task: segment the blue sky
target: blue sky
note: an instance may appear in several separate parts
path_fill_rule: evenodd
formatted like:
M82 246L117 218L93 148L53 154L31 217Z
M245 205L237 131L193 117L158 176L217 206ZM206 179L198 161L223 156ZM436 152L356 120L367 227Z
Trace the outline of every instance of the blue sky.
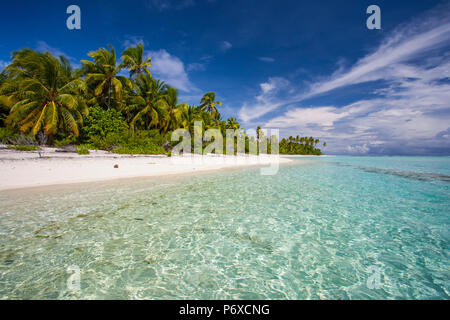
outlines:
M224 118L237 117L247 130L259 126L279 128L282 136L311 135L328 142L326 152L330 154L385 154L450 155L450 2L426 0L414 1L347 1L323 0L309 1L291 0L142 0L114 1L16 0L3 7L0 13L0 26L3 31L0 46L0 69L9 62L11 52L24 47L65 55L77 66L90 50L112 44L120 54L126 46L142 42L153 61L152 74L180 89L180 100L198 104L203 93L215 90L218 100L223 101L222 113ZM81 30L67 30L66 25L66 8L73 3L79 5L82 13ZM382 30L368 30L366 26L366 8L374 3L381 8Z

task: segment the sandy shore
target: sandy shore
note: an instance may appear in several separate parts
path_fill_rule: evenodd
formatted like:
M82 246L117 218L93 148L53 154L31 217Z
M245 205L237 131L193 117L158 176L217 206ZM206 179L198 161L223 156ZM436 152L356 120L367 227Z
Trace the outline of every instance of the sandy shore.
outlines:
M96 181L109 180L124 178L163 176L206 171L243 166L250 166L259 165L265 168L276 168L277 164L292 162L292 160L283 157L269 156L220 156L214 155L199 157L188 156L180 157L152 156L135 156L114 154L103 151L91 151L90 155L79 155L75 153L57 153L55 148L43 148L39 151L23 152L8 149L0 145L0 190L17 189L21 188Z

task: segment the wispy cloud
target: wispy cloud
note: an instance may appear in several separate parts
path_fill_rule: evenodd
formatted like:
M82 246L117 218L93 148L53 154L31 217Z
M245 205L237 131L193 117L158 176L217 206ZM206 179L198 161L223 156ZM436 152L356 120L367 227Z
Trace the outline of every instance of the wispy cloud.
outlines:
M206 69L206 65L205 63L201 63L195 62L187 65L187 71L205 71Z
M260 61L267 62L274 62L275 60L274 58L268 57L260 57L258 58Z
M274 78L269 78L267 82L260 84L261 93L255 98L255 102L248 106L245 102L239 112L239 116L245 123L253 119L256 119L262 116L271 111L272 111L285 104L284 101L280 101L279 96L286 94L290 87L290 83L287 79L280 77L272 77Z
M72 65L76 68L80 67L80 61L74 57L71 56L67 54L60 49L55 47L50 46L49 44L44 41L38 41L37 43L36 50L42 52L48 52L52 54L53 56L58 57L63 56L69 60Z
M143 36L127 36L125 40L122 43L122 47L126 48L129 47L134 47L139 44L147 45L147 43L144 38Z
M231 49L232 48L232 44L230 42L226 41L222 41L219 46L222 51L227 51Z
M179 10L194 6L195 6L196 2L193 0L147 0L147 4L149 8L159 10L157 11L172 10Z
M407 26L403 26L397 30L389 37L372 53L361 59L357 63L349 69L344 71L342 67L328 77L310 84L307 90L296 90L296 94L283 97L276 104L281 106L302 101L312 97L349 86L366 82L381 80L388 81L392 79L386 77L389 71L392 66L407 62L422 56L428 52L449 45L450 41L450 13L443 17L431 17L418 24L414 22ZM252 114L251 110L252 105L248 103L242 107L248 110L240 110L248 114ZM265 113L258 112L253 116L253 120L273 110L273 107ZM257 101L255 108L259 108L260 101Z
M281 132L287 135L303 134L316 136L329 141L328 152L339 153L437 153L446 148L450 150L449 130L450 126L450 54L447 53L450 46L450 22L448 10L444 14L429 16L421 22L415 21L398 29L370 54L361 59L348 69L341 68L329 76L312 83L306 90L301 91L291 83L278 83L271 81L261 84L261 92L252 103L244 103L239 113L242 120L249 123L269 113L281 108L285 110L282 114L266 122L264 126L281 128ZM360 100L344 106L335 105L333 98L334 92L351 86L378 80L378 89L369 91L376 98ZM301 105L309 99L326 93L330 101L329 105Z
M70 60L74 60L76 59L68 55L59 49L51 46L44 41L38 41L37 45L36 50L42 52L48 52L57 57L62 56L63 56Z
M384 80L385 73L385 69L393 65L405 62L414 58L427 51L440 47L449 43L450 35L450 23L448 23L430 30L410 37L405 33L399 32L392 36L373 53L365 57L356 63L349 71L339 72L328 79L324 81L316 83L311 87L310 91L305 94L302 98L307 98L339 88L364 82L373 81L381 79Z
M449 71L450 63L448 57L446 62L441 62L433 67L424 67L405 65L397 65L390 70L391 85L379 91L379 97L372 99L360 100L345 106L307 107L299 107L291 109L267 122L264 126L280 128L285 134L294 135L301 133L307 135L317 136L330 142L328 151L334 153L385 153L422 154L440 152L444 149L450 150L450 137L444 133L450 131L450 75Z

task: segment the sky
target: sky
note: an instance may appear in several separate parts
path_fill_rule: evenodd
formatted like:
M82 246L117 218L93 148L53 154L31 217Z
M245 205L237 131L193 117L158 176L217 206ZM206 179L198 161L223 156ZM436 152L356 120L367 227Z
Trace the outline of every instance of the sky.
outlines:
M148 56L152 58L151 74L180 90L180 100L198 105L203 93L214 91L223 105L220 109L223 118L236 117L248 131L258 126L279 129L281 136L312 136L328 143L324 153L358 155L450 155L450 1L434 0L370 0L316 0L312 1L290 0L107 0L70 1L62 0L16 0L4 5L0 13L0 29L2 33L0 45L0 70L10 62L11 52L25 47L66 56L77 67L88 52L110 44L116 48L118 55L128 46L143 43ZM81 8L81 30L70 30L66 27L67 7L74 4ZM366 25L368 6L374 4L381 8L381 30L369 30Z

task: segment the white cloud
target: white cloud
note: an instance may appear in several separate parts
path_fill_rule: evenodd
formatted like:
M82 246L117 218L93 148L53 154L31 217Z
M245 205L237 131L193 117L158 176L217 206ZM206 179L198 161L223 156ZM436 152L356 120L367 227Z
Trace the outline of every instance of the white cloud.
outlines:
M154 74L159 77L165 82L170 85L184 91L188 92L196 89L194 85L190 81L183 62L177 57L168 53L166 50L162 49L157 51L147 51L146 54L151 57L152 61L152 66L150 70Z
M256 103L251 105L249 108L245 103L239 112L239 117L246 122L250 120L258 118L263 115L277 108L283 104L278 102L277 95L288 90L290 85L289 81L281 77L274 77L269 79L267 82L260 84L261 90L261 94L256 97Z
M398 33L394 36L390 38L373 53L358 61L349 71L343 72L339 72L326 81L315 83L311 88L309 92L302 97L304 99L339 88L359 83L384 79L385 69L393 65L408 61L426 51L429 51L443 45L448 44L450 37L450 23L448 23L430 30L415 35L410 37L407 33Z
M147 43L142 36L129 36L123 41L122 46L126 48L129 47L134 47L139 44L147 45Z
M267 62L274 62L275 60L274 58L268 57L260 57L258 58L260 61Z
M328 152L337 153L396 153L425 153L433 150L450 150L450 139L447 133L450 129L450 82L441 80L448 79L445 64L438 67L426 69L418 67L406 68L416 74L418 78L410 79L402 78L401 72L397 74L399 78L378 98L367 100L361 100L341 107L329 106L301 108L299 107L291 109L265 123L264 127L280 128L283 135L312 135L328 142ZM355 147L367 145L362 150ZM393 68L391 72L395 73L397 69Z
M187 71L205 71L206 69L206 63L201 63L195 62L187 65Z
M394 77L398 77L392 72L392 68L402 66L404 73L409 66L405 64L423 56L438 48L449 46L450 42L450 16L448 13L443 17L438 17L432 16L420 23L414 22L397 30L389 37L372 53L361 59L352 67L348 70L344 71L342 66L328 78L312 83L307 90L295 90L296 94L287 95L279 99L276 107L268 108L265 113L259 110L262 101L257 101L254 105L250 103L245 103L241 110L241 113L251 115L246 120L256 119L272 111L276 108L290 104L297 103L321 94L352 85L379 80L390 81ZM252 112L253 107L260 112Z
M48 52L57 57L62 56L63 56L70 60L76 60L72 57L71 57L59 49L54 47L52 47L49 45L44 41L38 41L37 45L36 50L42 52Z
M0 71L1 71L5 68L11 63L9 62L5 62L7 61L0 60Z
M38 41L37 44L36 50L40 52L48 52L52 54L53 56L58 57L63 56L68 59L71 64L74 68L79 68L80 66L80 61L74 57L70 56L58 48L54 47L51 46L44 41Z
M220 48L222 51L226 51L232 48L232 44L230 42L226 41L222 41L220 44Z
M349 115L348 111L342 111L334 107L324 106L325 107L303 108L299 108L287 111L284 115L274 118L264 125L270 127L278 128L297 127L304 127L310 125L319 125L325 127L329 127L333 126L334 122Z
M418 154L439 153L450 149L450 56L447 52L450 45L450 20L430 17L421 24L405 26L397 31L384 42L372 53L361 59L348 69L341 68L327 78L313 83L301 93L290 83L283 92L276 89L280 87L270 81L260 84L261 92L252 103L244 103L240 111L241 119L251 126L257 119L282 107L286 111L265 122L265 127L280 128L282 136L297 135L313 136L328 142L327 152L332 153L374 154L383 153ZM345 87L379 79L376 90L359 93L375 94L375 98L367 98L342 106L334 104L333 91ZM315 106L311 105L304 106L300 104L303 100L329 92L327 99L332 99L328 105Z
M369 145L368 147L367 143L362 144L364 145L359 145L349 146L347 147L347 151L351 154L367 154L370 150Z
M196 4L194 0L147 0L147 4L150 9L155 9L159 11L172 10L179 10L194 6Z

